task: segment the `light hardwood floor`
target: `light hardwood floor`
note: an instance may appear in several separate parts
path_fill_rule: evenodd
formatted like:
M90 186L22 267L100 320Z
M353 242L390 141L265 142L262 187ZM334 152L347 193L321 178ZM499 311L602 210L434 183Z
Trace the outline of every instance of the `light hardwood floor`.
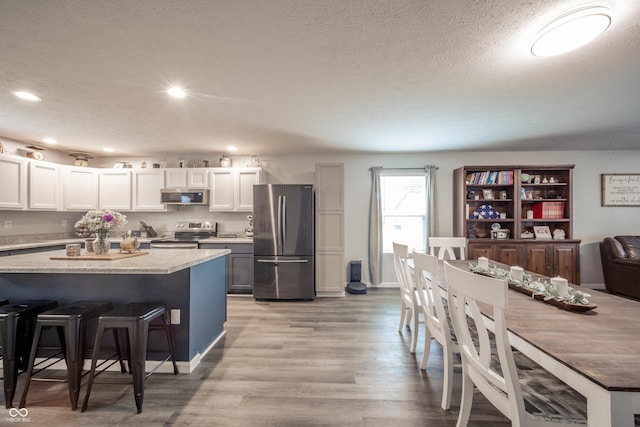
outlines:
M441 410L442 370L441 347L432 342L431 358L426 373L418 368L424 343L419 341L417 355L409 354L409 331L397 332L399 317L399 293L397 289L369 290L367 295L348 295L343 298L320 298L311 302L257 302L247 296L229 296L227 335L204 359L192 374L154 374L146 382L143 412L137 415L130 384L97 384L93 389L88 410L84 413L70 411L66 384L37 382L31 385L28 402L28 422L10 422L8 410L0 418L0 425L47 426L292 426L425 426L436 427L455 426L460 396L460 381L453 391L453 403L450 411ZM476 392L470 426L509 426L509 422ZM120 373L106 373L102 380L122 380ZM16 404L22 390L22 374ZM460 378L459 366L453 373ZM83 399L85 377L81 394Z

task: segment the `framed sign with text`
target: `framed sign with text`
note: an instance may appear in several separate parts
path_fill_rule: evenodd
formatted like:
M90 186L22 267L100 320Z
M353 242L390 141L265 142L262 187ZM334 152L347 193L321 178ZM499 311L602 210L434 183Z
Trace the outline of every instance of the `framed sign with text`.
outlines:
M640 174L601 174L601 181L602 190L601 197L601 206L640 206Z

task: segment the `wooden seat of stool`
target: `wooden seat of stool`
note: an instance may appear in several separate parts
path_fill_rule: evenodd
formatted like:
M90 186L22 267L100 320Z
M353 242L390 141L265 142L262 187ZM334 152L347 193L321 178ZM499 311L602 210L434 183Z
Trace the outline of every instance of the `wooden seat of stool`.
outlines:
M50 363L45 367L34 372L34 368L42 364L47 363L52 359L64 359L67 366L67 379L72 410L77 410L86 345L86 338L87 322L113 309L113 304L109 301L77 301L42 313L37 316L36 325L27 372L27 377L20 404L21 408L25 407L31 380L44 380L40 377L34 379L34 376L54 363ZM43 329L56 327L60 344L60 351L36 364L35 360L38 350ZM125 368L121 360L121 369Z
M0 305L0 342L2 343L3 379L5 403L6 409L11 408L15 394L18 372L27 369L29 352L37 315L58 305L57 301L49 300L27 300L9 304Z
M169 355L152 370L149 375L155 371L161 364L172 359L174 374L179 374L175 357L171 327L167 310L165 304L153 303L130 303L115 309L100 316L89 378L85 397L82 408L83 413L87 408L89 398L95 375L95 367L102 335L105 329L126 329L126 337L127 353L129 357L129 365L133 379L134 396L138 413L142 412L142 407L144 396L144 381L147 376L145 370L147 348L148 332L155 330L165 330ZM160 317L163 322L163 327L155 327L149 323Z

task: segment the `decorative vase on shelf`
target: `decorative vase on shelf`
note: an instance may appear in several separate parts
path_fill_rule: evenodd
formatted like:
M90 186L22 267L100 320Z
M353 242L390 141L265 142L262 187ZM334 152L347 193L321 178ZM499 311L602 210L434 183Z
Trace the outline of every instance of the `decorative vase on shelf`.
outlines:
M110 248L110 243L107 237L107 232L101 231L96 231L96 238L93 243L93 250L96 255L103 255L108 253Z

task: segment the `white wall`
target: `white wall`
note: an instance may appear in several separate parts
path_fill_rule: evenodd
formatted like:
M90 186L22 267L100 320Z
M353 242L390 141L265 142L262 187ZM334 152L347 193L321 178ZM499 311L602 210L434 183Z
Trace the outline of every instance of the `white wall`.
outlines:
M581 280L583 284L599 286L603 283L598 243L605 237L622 234L640 234L637 218L640 213L640 207L600 207L600 173L640 173L640 151L563 151L557 152L454 152L395 154L333 154L283 155L260 158L269 183L314 183L315 163L341 162L345 164L345 214L346 220L345 261L363 259L363 272L368 278L367 247L368 212L370 192L370 166L395 167L421 167L427 164L439 165L437 177L437 195L440 235L451 235L453 228L452 204L453 170L464 165L528 165L575 164L574 175L574 236L581 241ZM242 231L246 225L246 214L212 213L205 207L187 207L167 213L127 213L134 224L140 219L144 219L157 229L170 231L175 220L197 218L220 222L222 231ZM60 218L69 217L74 221L83 213L22 213L10 211L0 211L0 218L13 219L23 233L43 232L51 227L55 233L60 231ZM134 166L138 166L142 159L102 159L90 162L93 167L110 166L118 160L130 161ZM395 282L391 265L385 263L383 281ZM204 154L189 158L214 158L215 156ZM167 159L170 166L179 159ZM239 164L243 159L237 158L233 165ZM146 158L149 164L157 160ZM345 264L344 275L346 281L347 268Z

